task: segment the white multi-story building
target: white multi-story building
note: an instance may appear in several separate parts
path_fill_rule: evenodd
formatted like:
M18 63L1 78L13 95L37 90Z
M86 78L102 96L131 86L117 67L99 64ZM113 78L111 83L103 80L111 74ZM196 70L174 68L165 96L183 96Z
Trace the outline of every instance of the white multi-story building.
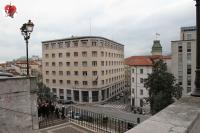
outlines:
M78 103L88 103L103 102L116 95L125 89L125 81L123 59L124 61L124 45L102 37L90 36L83 37L74 37L55 40L43 41L42 53L43 69L43 81L60 100L71 100Z
M186 94L191 92L193 90L190 88L195 88L194 82L195 80L196 61L196 27L182 27L181 29L180 36L180 40L174 41L171 42L172 54L172 72L174 75L178 80L179 86L180 84L183 88L183 94Z
M167 64L168 72L171 72L171 57L169 56L162 56L162 48L159 40L155 40L152 49L152 55L148 56L132 56L128 58L125 59L125 63L128 67L129 66L128 72L132 73L125 76L130 77L126 79L132 79L129 81L130 80L126 80L126 82L130 82L131 96L131 105L135 107L143 107L144 103L146 102L146 98L150 97L149 96L149 93L147 89L144 86L144 80L148 78L148 74L152 73L152 68L153 62L157 61L159 59L163 59L163 61Z

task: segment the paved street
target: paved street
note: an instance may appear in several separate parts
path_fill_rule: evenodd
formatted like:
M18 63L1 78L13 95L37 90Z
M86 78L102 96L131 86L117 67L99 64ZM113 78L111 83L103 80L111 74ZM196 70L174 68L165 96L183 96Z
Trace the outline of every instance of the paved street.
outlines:
M90 105L92 106L78 105L79 106L75 105L78 107L82 109L88 110L96 113L105 114L107 116L117 118L121 120L125 120L131 122L137 123L137 118L141 118L140 119L141 122L149 118L151 116L145 115L135 114L127 112L120 110L115 109L117 108L106 108L106 107L104 108L96 106L94 106Z

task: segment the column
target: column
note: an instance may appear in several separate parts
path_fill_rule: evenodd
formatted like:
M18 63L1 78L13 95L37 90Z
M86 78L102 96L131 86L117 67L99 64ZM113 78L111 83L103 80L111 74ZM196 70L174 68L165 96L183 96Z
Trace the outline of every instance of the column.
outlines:
M64 89L64 100L67 100L67 96L66 89Z
M82 91L79 90L79 101L81 104L83 100L82 99Z
M89 103L92 103L92 91L89 91Z
M75 91L71 90L71 100L74 101L74 92Z
M98 95L98 102L101 102L102 100L102 90L99 90Z

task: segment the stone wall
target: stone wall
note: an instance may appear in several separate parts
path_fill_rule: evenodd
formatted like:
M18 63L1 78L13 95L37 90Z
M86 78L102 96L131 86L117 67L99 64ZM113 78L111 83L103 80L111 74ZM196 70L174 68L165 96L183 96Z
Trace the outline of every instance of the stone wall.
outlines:
M37 79L33 78L19 77L21 78L0 78L0 133L34 133L38 132L37 106L36 101L37 98L36 93L34 93L37 88L36 84L36 80Z
M127 133L200 133L200 97L197 97L188 96L181 98L181 99L173 104L170 105L166 108L158 113L147 120L143 122L134 128L126 132Z

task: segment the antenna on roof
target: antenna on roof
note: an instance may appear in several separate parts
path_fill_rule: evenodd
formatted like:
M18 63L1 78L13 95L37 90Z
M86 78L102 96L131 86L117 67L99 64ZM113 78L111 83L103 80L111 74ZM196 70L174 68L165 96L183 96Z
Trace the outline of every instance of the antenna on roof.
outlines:
M91 17L89 21L90 21L90 35L91 37L92 30L92 26Z

